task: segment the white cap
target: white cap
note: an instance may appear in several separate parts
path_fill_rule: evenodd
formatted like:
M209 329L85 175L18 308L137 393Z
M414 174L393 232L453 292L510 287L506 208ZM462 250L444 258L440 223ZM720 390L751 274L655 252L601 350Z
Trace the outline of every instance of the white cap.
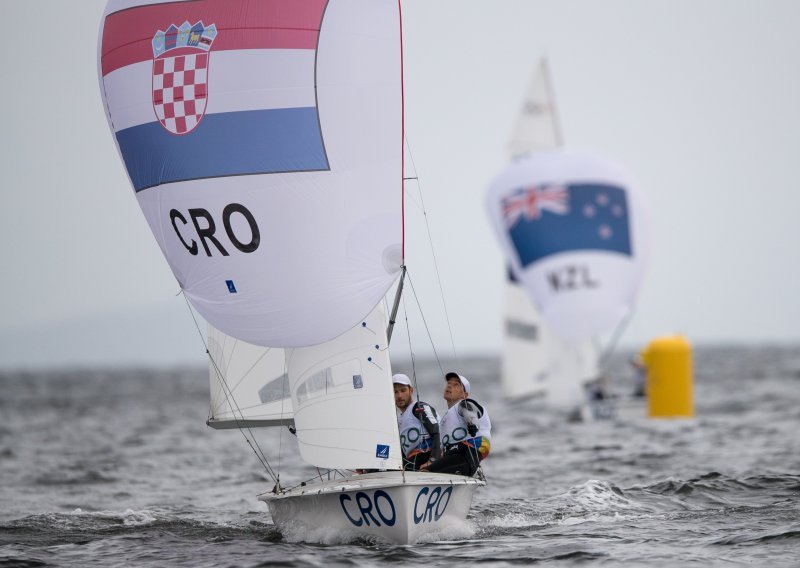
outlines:
M450 380L446 377L452 374L456 374L458 377L466 394L470 394L470 384L467 378L464 377L459 374L453 373L447 373L445 376L446 380Z
M393 384L397 384L411 386L410 380L408 376L404 374L395 374L392 378Z

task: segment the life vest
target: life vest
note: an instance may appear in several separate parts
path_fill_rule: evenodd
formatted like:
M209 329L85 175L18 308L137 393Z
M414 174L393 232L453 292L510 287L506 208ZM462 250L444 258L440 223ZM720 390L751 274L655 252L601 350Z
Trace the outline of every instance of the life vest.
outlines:
M403 454L408 458L412 457L420 453L430 451L432 447L432 440L423 423L414 413L414 407L421 404L429 408L427 404L419 402L409 404L404 412L398 414L398 425L400 433L400 438ZM434 412L427 417L435 423L438 421Z
M451 406L441 419L440 428L442 443L445 447L454 444L463 443L477 450L483 460L488 454L490 449L491 423L488 414L482 406L472 399L467 399ZM468 427L470 422L476 425L478 430L475 436L470 436Z

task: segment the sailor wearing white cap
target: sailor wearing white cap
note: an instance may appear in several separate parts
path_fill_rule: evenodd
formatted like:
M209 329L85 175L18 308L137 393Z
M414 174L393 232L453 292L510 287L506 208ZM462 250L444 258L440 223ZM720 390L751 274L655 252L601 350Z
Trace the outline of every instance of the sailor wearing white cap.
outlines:
M404 470L417 470L432 458L437 460L442 454L438 418L434 409L426 403L421 401L412 402L413 388L409 379L405 374L395 374L393 378L394 396L398 414L398 424L404 459Z
M477 470L481 461L488 456L490 449L491 423L487 412L476 400L468 398L471 388L469 380L453 371L444 375L447 382L444 392L444 396L449 408L442 418L440 430L445 451L443 458L424 467L430 471L473 476Z

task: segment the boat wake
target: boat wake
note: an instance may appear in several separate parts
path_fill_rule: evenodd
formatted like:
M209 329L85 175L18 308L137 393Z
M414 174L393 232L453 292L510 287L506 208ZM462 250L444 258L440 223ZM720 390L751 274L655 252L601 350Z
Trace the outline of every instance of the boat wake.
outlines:
M589 480L582 484L571 487L566 492L542 499L503 501L475 511L477 515L472 521L480 527L479 536L488 537L515 533L521 530L538 530L567 525L575 525L586 522L616 522L654 513L654 508L631 499L618 487L605 481L597 480Z
M800 534L793 518L792 497L800 485L797 475L772 476L762 475L731 477L714 471L695 478L685 479L667 478L645 486L635 486L624 489L606 481L593 479L571 487L565 492L541 499L503 501L476 508L472 521L478 529L478 537L492 537L515 534L521 531L546 531L552 528L590 523L614 523L635 519L644 520L658 517L664 519L682 518L686 514L710 514L737 511L745 515L748 510L762 508L765 500L770 502L777 516L785 505L788 524L787 530L762 534L727 537L713 544L729 544L797 540Z
M389 544L374 536L368 536L350 529L333 527L320 527L310 528L300 523L292 522L281 526L282 541L293 543L309 543L329 545L352 544L372 545L377 544ZM462 520L445 528L432 529L416 540L416 544L434 542L463 540L473 538L478 531L475 523L469 520Z

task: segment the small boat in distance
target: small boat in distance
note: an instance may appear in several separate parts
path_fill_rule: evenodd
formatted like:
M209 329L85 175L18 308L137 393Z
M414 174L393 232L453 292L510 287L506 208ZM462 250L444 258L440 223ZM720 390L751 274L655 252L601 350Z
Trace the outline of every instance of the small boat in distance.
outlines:
M491 183L486 200L489 217L508 264L505 342L502 375L504 392L510 399L539 394L548 405L572 411L568 414L586 419L611 417L607 402L598 397L587 398L586 385L596 389L602 382L602 361L599 343L602 334L611 333L629 315L642 277L647 248L642 200L624 169L596 156L564 150L547 65L542 59L536 68L509 145L511 162Z

